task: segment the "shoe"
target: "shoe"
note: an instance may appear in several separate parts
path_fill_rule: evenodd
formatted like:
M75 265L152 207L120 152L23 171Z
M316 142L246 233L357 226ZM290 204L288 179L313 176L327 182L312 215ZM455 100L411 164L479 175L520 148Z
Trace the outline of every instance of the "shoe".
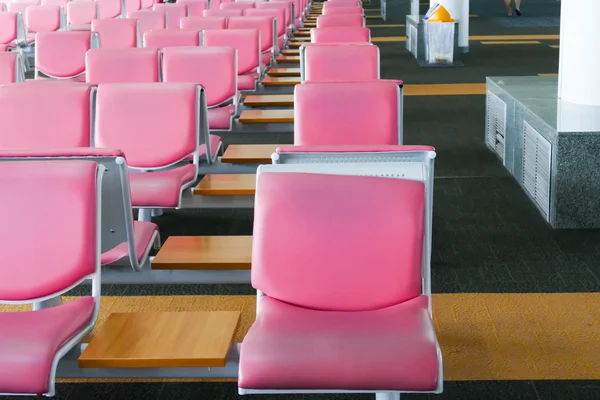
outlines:
M515 8L515 12L517 15L518 16L522 16L522 15L521 11L517 8Z

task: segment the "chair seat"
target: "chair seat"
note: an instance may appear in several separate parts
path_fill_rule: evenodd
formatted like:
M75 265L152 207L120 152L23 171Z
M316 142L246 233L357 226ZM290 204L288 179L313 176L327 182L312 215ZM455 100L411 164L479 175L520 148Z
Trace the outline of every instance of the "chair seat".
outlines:
M285 44L285 40L287 39L283 35L278 37L278 46L280 50L282 50Z
M82 297L60 306L37 311L25 312L0 312L0 393L29 394L35 394L40 395L48 392L50 374L53 360L60 346L73 336L89 322L93 315L94 301L93 297Z
M27 79L26 82L31 83L31 82L42 81L54 81L59 82L57 81L70 82L82 82L82 83L86 82L86 75L87 74L83 73L74 77L64 78L53 78L42 76L38 76L33 79Z
M154 233L159 230L157 225L150 222L134 221L134 234L135 244L138 262L141 262L144 255L149 247L152 246ZM106 265L127 257L129 255L127 242L123 242L112 249L102 254L101 259L101 264Z
M261 299L259 316L245 337L241 346L239 373L239 387L244 389L349 390L386 391L432 391L436 389L438 381L437 341L433 324L428 311L428 300L426 296L420 296L401 304L374 311L348 312L322 311L301 308L267 297Z
M0 52L4 52L8 51L9 47L9 45L5 44L0 44Z
M252 73L242 75L238 75L238 89L241 90L254 90L256 81L258 78L258 73L254 72Z
M264 66L268 66L271 64L272 52L271 50L267 50L267 51L262 53L262 63Z
M190 164L164 171L154 172L130 172L129 174L131 193L131 198L133 207L143 207L172 208L178 206L182 187L195 179L196 165Z
M209 129L224 129L229 130L231 127L231 119L235 114L236 110L235 105L232 104L221 107L217 107L209 109L208 108Z
M210 135L211 153L211 159L214 161L216 158L218 151L221 146L221 138L216 135ZM206 161L206 148L205 144L199 145L199 161L202 162ZM194 156L190 155L185 158L186 161L192 161Z

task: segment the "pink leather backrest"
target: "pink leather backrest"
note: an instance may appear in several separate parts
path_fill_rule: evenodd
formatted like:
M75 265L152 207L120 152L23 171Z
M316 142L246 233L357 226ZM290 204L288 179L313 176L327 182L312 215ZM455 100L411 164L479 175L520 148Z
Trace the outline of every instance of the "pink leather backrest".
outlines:
M181 19L180 26L181 29L192 29L196 30L217 29L226 29L226 17L220 17L216 16L212 17L196 16L191 16L189 17L185 17Z
M63 11L60 5L41 5L39 6L31 6L27 8L25 15L25 24L28 31L34 33L44 31L58 31L61 27L61 22Z
M140 33L142 36L146 33L154 29L166 29L166 12L163 10L158 11L146 10L141 10L137 11L127 12L127 19L138 19L140 26Z
M86 53L86 81L94 84L126 82L159 82L159 62L158 49L148 48L110 49L102 48L100 49L92 49Z
M277 35L279 37L284 35L286 30L285 19L285 11L282 9L261 9L256 8L252 9L247 9L244 14L249 17L268 17L276 19Z
M348 7L361 8L363 7L359 6L358 2L353 0L349 1L327 1L323 3L323 10L325 10L331 8L346 8Z
M296 85L294 95L294 145L316 145L387 144L391 145L398 144L398 105L399 87L395 82L387 81L375 81L371 82L346 82L308 83ZM314 106L319 103L319 107Z
M128 12L137 11L141 9L142 7L142 1L140 0L124 0L125 10L128 14ZM150 5L149 9L152 6Z
M253 286L267 295L293 305L317 310L356 311L380 309L404 302L419 295L421 291L421 265L423 249L425 206L425 188L422 182L392 178L320 174L263 172L258 175L256 191L251 276Z
M99 17L99 10L98 3L93 1L71 1L67 3L67 20L68 24L73 24L77 25L82 24L90 24L92 20Z
M225 10L217 9L208 9L203 11L203 16L210 16L227 17L242 16L243 14L243 10L239 9L229 9Z
M141 9L143 10L148 9L152 9L153 5L154 7L155 1L156 0L141 0ZM158 1L156 2L157 4L158 2Z
M67 289L95 271L97 258L96 237L96 177L98 164L88 161L8 161L0 163L0 207L11 212L5 213L0 231L0 250L3 255L3 261L0 265L0 300L21 301L38 299ZM44 194L43 207L39 207L39 198L31 195L31 187Z
M364 26L364 18L362 15L344 14L330 14L328 15L322 15L317 18L317 28L326 27L335 27L352 26L356 26L360 27Z
M290 3L294 3L295 7L295 17L296 19L300 18L302 11L302 5L300 0L271 0L271 2L276 3L282 3L286 4L288 8L290 7Z
M196 150L198 135L196 126L197 112L197 85L190 83L111 83L99 85L97 91L95 129L95 147L117 148L122 150L127 156L127 162L130 167L149 168L169 165L181 160Z
M167 16L168 24L167 28L172 29L179 29L180 23L180 19L188 15L188 9L187 4L177 3L161 3L153 5L153 10L163 10L167 12Z
M319 82L330 82L371 81L379 79L379 47L370 45L359 45L345 44L339 45L334 44L332 45L325 45L307 46L304 50L305 75L304 79L308 81Z
M163 82L192 82L200 85L206 90L207 102L208 107L220 104L234 97L237 92L237 50L231 47L173 47L164 49L162 61Z
M242 17L230 17L228 20L228 29L257 29L260 31L261 43L261 51L263 52L273 48L273 22L274 18L270 17L256 16L244 16Z
M42 0L41 3L41 5L45 6L46 5L54 5L63 6L65 9L68 1L69 0Z
M15 12L0 12L0 44L7 44L18 38L17 37L18 32L17 29L17 24L18 14Z
M17 66L19 54L16 52L0 52L0 84L14 83L17 79Z
M223 10L245 10L251 8L255 8L255 4L252 2L232 2L228 3L221 3L220 5L220 9Z
M176 2L179 4L184 4L188 6L188 15L191 16L202 16L204 10L208 8L207 7L206 1L192 0L184 0Z
M31 83L18 83L0 86L0 119L3 127L0 131L0 148L55 148L90 147L90 96L91 86L85 83L36 81Z
M365 27L332 27L328 28L313 28L311 31L311 39L312 43L370 43L370 29Z
M135 48L138 44L138 21L133 19L117 18L98 19L92 20L91 28L93 32L97 32L100 36L101 48L106 49Z
M85 53L91 48L91 36L90 32L84 31L61 31L59 32L40 32L36 34L35 39L36 43L35 52L36 69L45 74L53 77L64 78L79 75L85 71Z
M271 9L282 10L284 11L285 21L285 26L284 28L290 25L290 9L288 5L289 4L278 2L280 3L274 2L259 2L257 3L256 4L256 8L259 9ZM250 15L252 14L247 14Z
M345 14L364 15L364 10L360 7L330 7L328 8L324 8L323 13L323 15L340 14Z
M198 31L194 30L170 29L155 29L144 34L144 47L162 49L166 47L183 46L200 46L200 35Z
M40 3L33 1L25 1L23 2L11 2L7 3L7 9L9 12L13 12L20 13L24 15L26 13L26 9L30 6L34 5L38 5Z
M121 0L94 0L98 2L100 10L100 18L115 18L119 17L122 13L122 4Z
M260 31L256 29L228 29L224 30L209 30L203 31L205 46L218 46L233 47L238 50L238 75L244 74L253 71L259 67L260 63L260 54L259 41Z

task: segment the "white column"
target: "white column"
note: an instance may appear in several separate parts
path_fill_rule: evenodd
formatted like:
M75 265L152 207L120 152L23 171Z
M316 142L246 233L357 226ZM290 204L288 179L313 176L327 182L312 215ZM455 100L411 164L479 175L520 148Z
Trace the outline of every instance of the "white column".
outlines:
M598 39L600 35L600 24L597 19L600 14L600 0L572 0L561 2L560 39L559 73L558 86L558 96L564 101L577 104L600 106L600 43Z
M420 0L411 0L411 12L410 10L411 15L419 15L420 5Z
M469 0L430 0L430 7L437 3L444 6L455 20L458 22L458 45L461 51L464 52L468 51L469 45Z

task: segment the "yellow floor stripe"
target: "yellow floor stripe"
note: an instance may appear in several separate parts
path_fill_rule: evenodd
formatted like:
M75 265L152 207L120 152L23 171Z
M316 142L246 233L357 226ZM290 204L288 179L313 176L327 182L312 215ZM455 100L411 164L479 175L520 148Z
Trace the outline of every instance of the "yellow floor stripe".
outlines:
M557 49L560 48L560 45L549 45L550 49L551 48Z
M539 73L538 76L558 76L558 73Z
M561 379L600 379L600 293L524 294L434 294L434 321L444 357L445 380L516 380ZM219 310L228 311L239 310L242 314L235 340L240 342L255 318L255 296L164 296L116 297L104 296L102 302L99 325L103 324L110 312ZM23 306L0 306L0 310L24 310Z
M480 43L484 45L522 45L541 44L541 42L531 40L533 41L481 41Z
M390 36L388 37L372 37L371 40L372 43L391 42L405 42L407 37L403 36Z

